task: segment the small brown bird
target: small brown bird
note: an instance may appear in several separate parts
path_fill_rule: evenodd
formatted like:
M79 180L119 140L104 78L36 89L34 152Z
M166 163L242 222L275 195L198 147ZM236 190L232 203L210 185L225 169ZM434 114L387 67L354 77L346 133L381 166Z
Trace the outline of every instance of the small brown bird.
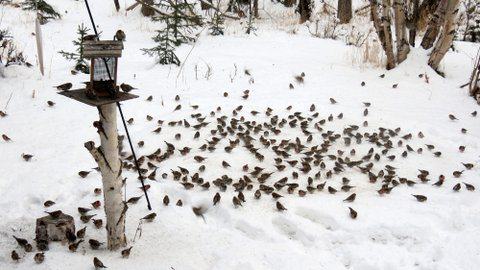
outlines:
M24 160L28 162L29 161L30 161L33 156L34 155L28 154L24 154L24 152L21 156Z
M362 87L366 85L367 84L363 81L362 80L361 85Z
M356 219L358 214L353 208L349 207L350 215L350 216L352 219Z
M219 201L220 203L221 197L221 196L218 192L214 195L213 200L213 205L216 205Z
M55 204L56 203L50 200L48 200L44 202L44 207L49 207Z
M78 207L77 209L80 214L83 215L87 213L93 209L82 207Z
M127 200L127 203L134 204L135 204L140 200L142 196L137 196L139 197L132 197Z
M45 213L47 213L50 217L54 219L57 219L64 213L60 210L55 210L57 211L49 212L45 211Z
M12 260L17 262L21 259L20 258L18 254L14 249L11 253L11 256Z
M83 238L85 237L86 229L86 225L85 227L79 230L78 230L76 234L77 238Z
M101 205L101 203L98 199L97 201L95 201L92 203L91 204L94 209L98 209Z
M71 84L73 83L66 83L64 84L59 85L54 87L58 89L57 90L67 91L71 89L73 85Z
M455 120L459 120L452 114L449 114L449 119L453 121Z
M181 110L182 107L180 103L179 105L176 106L174 110L175 111Z
M378 77L383 78L385 77L385 74L382 74Z
M289 89L294 89L294 86L291 82L289 85Z
M52 101L47 101L47 103L49 107L53 107L56 103Z
M356 194L354 193L352 194L345 199L343 200L346 202L353 202L355 200L356 196Z
M425 202L427 199L427 197L423 195L413 195L412 193L412 196L416 198L417 201L421 202Z
M142 220L146 220L148 222L152 222L155 218L157 214L155 213L151 213L147 215L140 219Z
M87 223L95 216L97 215L95 214L91 215L82 215L80 218L80 219L83 223Z
M134 247L132 246L128 248L121 251L122 258L129 258L131 250Z
M126 36L124 32L125 31L123 31L119 29L118 31L117 29L116 35L115 33L114 39L120 41L126 41Z
M463 166L468 170L472 169L474 166L474 164L470 163L462 163Z
M477 111L475 111L470 114L474 117L478 116L477 115ZM0 114L0 116L1 116L1 115Z
M462 175L464 171L463 170L461 171L455 171L452 173L455 178L458 178L462 176L460 175Z
M3 140L7 142L11 141L11 137L10 139L6 134L2 134L2 136Z
M475 189L474 185L463 182L463 183L468 191L475 191Z
M28 244L28 241L26 239L15 237L17 236L13 236L13 237L17 242L19 246L24 247Z
M2 118L7 116L8 114L3 111L0 111L0 117L2 117Z
M151 95L148 97L147 97L146 101L150 101L149 102L153 100L153 96Z
M81 178L86 178L89 174L91 171L79 171L78 174Z
M44 263L43 262L45 258L45 256L43 252L39 253L36 253L34 256L34 261L38 264Z
M94 250L97 250L100 246L104 244L104 243L98 241L94 239L89 239L89 243L90 247Z
M235 207L240 206L242 206L241 201L242 200L238 199L235 195L232 199L233 204Z
M120 86L121 90L124 92L128 93L133 90L137 88L135 88L127 84L123 83Z
M176 204L176 206L182 207L183 205L183 203L181 199L179 199Z
M170 201L168 195L165 195L163 199L163 204L166 206L168 206Z
M461 184L460 183L456 183L458 184L454 185L453 190L455 191L459 191L461 188Z
M393 83L392 88L394 88L394 89L398 87L398 84L394 84Z
M70 244L69 247L68 247L71 252L76 252L76 249L77 251L79 245L83 242L85 241L83 240L81 240L75 243Z
M99 229L103 226L103 220L101 219L93 219L93 222L96 228Z
M224 161L222 161L222 166L225 168L231 167L231 166L228 162Z
M95 269L106 268L108 268L96 257L94 257L93 262Z
M332 105L333 104L337 104L337 101L335 99L331 98L329 99Z
M276 207L278 211L284 211L288 209L286 208L285 208L278 200L276 203Z

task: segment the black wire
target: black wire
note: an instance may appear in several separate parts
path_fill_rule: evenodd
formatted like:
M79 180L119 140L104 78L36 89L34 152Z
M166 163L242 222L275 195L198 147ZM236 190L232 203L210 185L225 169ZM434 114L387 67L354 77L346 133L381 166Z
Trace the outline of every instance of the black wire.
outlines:
M144 182L143 177L141 173L139 164L135 153L129 132L126 123L121 106L119 102L116 102L116 104L120 113L123 125L126 132L127 137L134 160L135 165L138 173L147 202L147 206L149 210L153 210L152 209L146 188ZM88 12L93 29L97 38L98 39L100 38L99 37L90 8L88 2L88 0L85 0L86 7ZM112 80L111 74L105 58L102 58L104 63L110 80Z

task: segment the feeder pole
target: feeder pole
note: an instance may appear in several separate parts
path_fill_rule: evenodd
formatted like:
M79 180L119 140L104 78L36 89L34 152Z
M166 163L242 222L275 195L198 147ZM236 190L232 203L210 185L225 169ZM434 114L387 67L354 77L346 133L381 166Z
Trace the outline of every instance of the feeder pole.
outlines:
M125 220L127 205L123 200L122 191L122 163L119 156L116 105L115 103L98 106L100 118L100 127L98 127L101 143L101 147L96 147L92 141L88 142L84 145L98 164L102 176L104 200L104 207L106 215L106 224L108 247L109 250L115 250L126 245L125 226Z

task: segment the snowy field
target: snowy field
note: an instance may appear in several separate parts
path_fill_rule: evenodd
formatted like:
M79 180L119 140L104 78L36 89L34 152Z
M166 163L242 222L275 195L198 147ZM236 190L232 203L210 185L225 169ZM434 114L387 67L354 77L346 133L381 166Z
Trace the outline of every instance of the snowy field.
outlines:
M181 46L178 51L182 67L155 65L153 59L143 55L140 49L150 47L155 24L144 20L138 11L116 13L110 1L91 1L96 21L107 40L118 28L125 31L127 39L119 67L119 81L134 85L140 98L122 103L126 117L135 119L129 128L135 143L143 140L145 145L137 150L137 155L148 155L160 148L163 154L166 150L165 140L180 149L190 146L191 152L183 157L176 149L171 157L159 163L155 181L146 180L151 187L148 191L157 218L153 222L141 224L141 236L134 239L140 218L148 214L145 198L129 207L126 223L128 246L133 246L129 260L103 249L93 251L83 242L76 253L70 252L64 243L51 244L44 263L38 265L32 260L34 252L26 253L16 244L12 234L33 241L36 218L44 215L43 211L59 209L75 217L77 229L83 228L77 209L103 198L93 193L94 188L101 187L101 174L91 169L97 165L83 146L87 140L100 141L91 123L99 118L97 110L59 95L53 86L71 81L77 89L88 79L87 75L71 75L72 62L68 62L56 52L63 50L71 51L77 25L82 22L90 26L82 1L51 0L57 9L67 12L62 20L50 22L43 27L46 65L46 74L42 77L37 69L14 66L6 70L7 78L0 79L0 109L9 115L0 119L0 134L7 134L12 141L0 143L0 269L93 269L92 260L96 255L110 269L315 269L336 270L451 269L474 270L480 266L480 197L477 191L469 191L464 183L480 186L480 118L470 114L480 108L460 85L467 82L478 45L455 42L456 52L449 52L442 64L446 79L439 76L426 65L428 56L423 50L413 49L408 60L390 72L366 64L355 65L355 49L337 41L312 38L302 26L296 26L296 34L259 24L257 35L247 36L237 22L229 22L226 37L212 37L203 32L194 46ZM286 167L282 172L275 168L277 155L261 143L260 138L294 141L298 137L306 150L323 143L322 133L340 134L325 154L325 170L315 165L309 173L301 172L301 162L292 166L286 162L307 157L292 149L282 163ZM223 116L228 126L232 118L254 121L264 128L257 134L252 133L254 147L265 157L261 162L241 142L229 153L223 149L237 136L229 134L217 144L214 151L198 149L213 137L209 130L217 129L217 119ZM388 165L395 167L397 184L402 177L417 183L411 186L401 182L387 194L379 194L383 178L371 183L358 167L345 167L343 172L326 175L335 165L328 155L360 161L372 147L380 157L363 163L373 162L373 172L378 173ZM17 9L4 8L2 25L9 28L31 63L35 65L34 15ZM392 148L383 156L379 147L364 138L359 144L354 137L350 145L344 143L345 129L351 125L359 126L352 134L378 133L381 128L400 131L391 138ZM289 195L286 186L274 191L284 197L276 199L264 192L259 200L253 197L260 184L250 174L255 166L264 168L263 173L274 172L263 184L271 186L284 177L300 186ZM230 184L223 192L212 183L225 174L235 182L246 175L254 181L252 190L244 190L245 201L239 208L233 205L232 198L239 195ZM208 190L197 185L188 191L179 181L174 181L171 170L188 169L191 177L202 164L206 168L199 176L212 184ZM143 195L134 170L125 170L127 198ZM287 121L280 134L263 134L274 115ZM210 124L200 130L200 138L194 139L195 129L184 125L184 118L192 126L200 122L191 116L198 113ZM87 225L86 237L105 242L105 229L96 229L90 221ZM300 121L308 121L312 139L310 143L300 128ZM301 198L297 190L307 190L308 177L312 177L314 188ZM418 177L419 169L429 171L428 182L423 183ZM22 260L13 263L10 254L16 248ZM347 192L341 190L345 176L353 188ZM191 207L200 207L205 211L203 218L195 215ZM427 195L427 202L418 202L412 195ZM32 154L33 158L27 163L21 158L22 153ZM213 207L212 199L218 191L221 201ZM446 176L442 186L434 186L440 175ZM349 206L359 214L355 220L349 216ZM92 211L99 218L105 218L102 208ZM42 205L47 199L57 203L47 209ZM78 171L92 171L85 179L78 176ZM354 202L342 201L353 193L357 194ZM194 160L195 155L208 158L200 164ZM292 128L287 122L304 117ZM324 123L320 132L314 125L323 119ZM288 210L277 211L277 200ZM151 132L159 127L159 119L164 121L158 134ZM163 204L165 194L171 199L168 207ZM242 109L234 117L231 112L241 105ZM453 171L464 171L459 178L453 176ZM294 78L304 72L303 83ZM371 103L366 116L364 101ZM173 121L182 121L182 125L168 126ZM452 189L459 182L462 188L457 192ZM462 163L474 164L468 171ZM249 90L248 98L242 98L245 90ZM183 207L174 205L180 198ZM56 102L53 107L48 106L47 101ZM248 172L242 171L245 164L249 166ZM450 113L459 120L449 120ZM223 160L231 166L224 169ZM320 170L319 180L313 176ZM334 195L328 187L338 190ZM426 145L435 145L430 151Z

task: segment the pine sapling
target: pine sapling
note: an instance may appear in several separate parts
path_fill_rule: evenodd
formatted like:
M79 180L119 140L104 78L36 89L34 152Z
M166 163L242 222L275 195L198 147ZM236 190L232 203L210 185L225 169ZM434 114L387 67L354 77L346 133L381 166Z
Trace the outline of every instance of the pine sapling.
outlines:
M40 21L40 24L46 24L49 20L54 19L61 19L61 15L49 4L44 0L25 0L22 4L22 9L24 10L28 10L37 11L37 14Z
M75 47L75 52L68 52L62 51L58 52L66 59L75 61L75 65L74 69L83 73L89 74L89 67L85 58L84 57L84 47L83 43L90 30L82 23L82 24L78 26L77 30L78 38L72 42Z

